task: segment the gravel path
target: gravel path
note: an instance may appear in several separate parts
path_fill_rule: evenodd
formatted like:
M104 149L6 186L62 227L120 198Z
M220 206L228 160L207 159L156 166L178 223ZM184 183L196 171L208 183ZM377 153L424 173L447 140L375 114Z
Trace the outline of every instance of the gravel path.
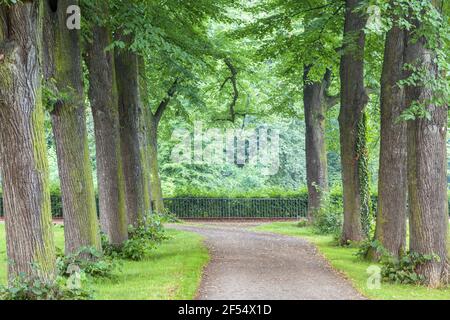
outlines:
M347 281L331 269L326 260L318 254L314 246L302 239L267 233L254 232L246 229L255 225L243 223L235 224L226 223L216 224L212 223L200 225L172 225L171 227L183 230L196 232L203 235L211 256L211 261L205 270L197 299L206 300L214 300L218 299L229 300L278 300L282 299L291 300L316 299L363 299Z

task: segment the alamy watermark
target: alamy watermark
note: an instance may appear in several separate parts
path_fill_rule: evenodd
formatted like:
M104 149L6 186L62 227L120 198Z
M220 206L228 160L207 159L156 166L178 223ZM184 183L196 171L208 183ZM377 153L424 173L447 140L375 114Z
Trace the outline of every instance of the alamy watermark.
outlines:
M366 285L369 290L376 290L381 289L381 269L379 266L375 265L370 265L366 270L366 271L368 275L369 276L367 280Z
M368 18L366 26L366 29L377 34L381 34L383 31L383 26L382 15L380 7L379 7L375 5L372 5L368 7L367 12Z
M66 21L66 25L69 30L80 30L81 28L81 10L79 6L77 5L71 5L67 7L66 13L68 16Z
M209 128L205 130L202 122L195 122L193 132L185 129L175 129L172 135L172 140L178 141L171 152L171 161L175 163L193 164L214 165L232 164L239 166L254 166L260 168L262 175L271 176L278 173L280 165L280 136L278 130L265 127L259 127L255 129L229 129Z

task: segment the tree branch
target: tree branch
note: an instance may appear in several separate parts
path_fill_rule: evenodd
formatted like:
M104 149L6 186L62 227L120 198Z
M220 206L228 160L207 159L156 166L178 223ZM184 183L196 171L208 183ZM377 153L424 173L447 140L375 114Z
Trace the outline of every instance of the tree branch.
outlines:
M236 117L236 113L235 109L237 101L239 97L239 92L237 84L237 76L238 72L231 60L232 59L226 58L224 61L228 68L231 74L230 76L225 79L220 88L220 90L222 90L227 82L230 81L232 85L233 89L233 97L232 101L229 106L230 117L229 120L234 123Z
M261 115L255 112L235 112L235 117L238 116L240 117L253 116L251 115L256 116ZM229 117L225 117L227 118L215 118L214 121L220 121L235 122Z
M156 111L154 117L156 125L157 123L158 125L160 121L163 114L171 100L174 96L176 93L177 88L179 80L179 78L176 78L174 82L170 88L169 89L166 96L160 103Z
M339 104L340 100L340 94L334 95L330 95L327 93L325 93L325 102L327 106L328 109L330 109Z
M367 95L374 94L379 94L380 90L379 92L379 88L375 87L366 87L365 90Z
M332 5L333 5L333 2L331 2L326 4L314 7L312 7L298 11L292 14L291 17L294 17L300 14L309 12L311 11L323 9Z
M222 90L228 81L231 81L231 77L227 77L224 81L220 87L220 90Z
M332 71L328 68L327 67L324 77L323 82L324 80L324 98L327 109L330 109L339 104L340 100L340 94L332 95L329 94L329 89L331 85L332 79Z
M318 34L317 38L313 41L311 46L313 46L320 40L321 40L323 34L329 22L337 16L339 12L340 11L344 8L345 4L342 4L331 14L322 26L322 27L319 33Z

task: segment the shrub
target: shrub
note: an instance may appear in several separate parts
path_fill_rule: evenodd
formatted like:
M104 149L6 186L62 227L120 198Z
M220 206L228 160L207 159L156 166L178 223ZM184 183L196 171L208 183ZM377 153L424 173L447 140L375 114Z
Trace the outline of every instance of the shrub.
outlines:
M139 261L137 260L142 260L148 256L152 250L156 248L157 245L168 238L165 232L163 225L164 215L156 214L149 214L142 224L136 228L130 227L129 232L129 240L126 241L121 251L121 257L125 259Z
M365 240L360 243L356 255L359 259L363 260L367 258L368 258L369 253L372 252L377 256L379 260L385 260L390 258L389 252L384 247L379 240Z
M425 255L409 252L403 255L398 259L393 257L381 243L379 240L366 240L360 244L359 251L355 254L361 259L366 259L370 252L377 255L382 267L381 275L384 282L399 284L409 284L418 285L423 283L424 277L416 273L418 267L421 265L432 261L439 260L439 256L435 255Z
M85 276L81 273L73 273L69 278L57 277L56 280L47 282L36 279L31 279L23 275L19 276L11 282L9 286L0 286L0 300L87 300L92 298L92 294L90 290L85 289Z
M319 234L332 234L336 236L334 237L339 237L342 231L343 217L343 212L342 199L332 198L328 195L325 195L326 200L324 202L325 204L318 210L314 219L314 227Z
M302 219L297 222L297 227L302 228L307 227L309 225L309 221L306 219Z
M167 212L158 214L162 223L179 223L181 220L174 214L170 212L166 208L166 211Z
M297 190L287 190L286 188L278 187L270 187L243 191L241 190L217 189L207 189L189 188L183 187L185 188L177 188L174 193L169 196L175 198L186 198L184 197L193 198L233 198L237 199L242 198L303 198L307 200L308 195L306 186Z
M115 270L120 266L116 260L103 254L93 247L83 247L78 252L66 256L61 253L58 254L57 261L57 268L60 275L64 277L70 277L74 270L81 272L88 276L96 278L112 278Z
M148 239L143 238L139 237L133 237L126 241L122 248L120 252L120 257L127 260L140 261L148 257L151 251L156 248L156 243Z
M426 263L434 261L439 260L439 256L433 255L425 255L414 253L409 252L403 256L399 259L395 259L391 258L387 259L382 262L382 271L381 273L383 281L391 283L400 284L413 284L415 285L423 283L424 277L416 273L418 267Z
M129 228L129 238L122 246L118 248L110 245L105 236L102 237L104 245L103 247L105 254L115 257L119 257L123 259L137 261L145 259L150 253L154 249L163 241L169 238L166 233L163 224L166 218L166 215L156 214L148 214L145 218L141 225L135 228L131 226Z

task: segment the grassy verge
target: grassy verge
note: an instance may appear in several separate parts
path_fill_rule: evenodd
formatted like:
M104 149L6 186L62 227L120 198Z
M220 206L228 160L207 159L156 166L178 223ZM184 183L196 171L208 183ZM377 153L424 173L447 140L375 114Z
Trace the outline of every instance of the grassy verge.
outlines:
M171 238L153 251L152 255L146 260L137 262L131 261L123 261L121 270L113 280L96 280L92 285L95 299L104 300L112 299L117 300L148 300L193 299L199 285L203 268L209 259L207 249L203 246L201 237L193 233L168 229L167 231ZM4 224L0 223L0 283L6 283L6 250ZM56 247L63 248L64 242L63 227L55 226Z
M440 289L429 289L421 286L405 285L400 285L381 283L381 289L372 289L368 288L367 283L368 277L367 268L374 264L366 261L362 261L355 256L357 249L340 247L336 246L332 236L317 235L312 228L308 227L302 228L297 227L296 222L278 222L259 226L254 230L270 232L303 238L315 244L319 250L326 258L335 269L342 273L352 282L353 286L365 296L371 299L378 299L393 300L397 299L404 300L431 299L450 300L450 288Z

